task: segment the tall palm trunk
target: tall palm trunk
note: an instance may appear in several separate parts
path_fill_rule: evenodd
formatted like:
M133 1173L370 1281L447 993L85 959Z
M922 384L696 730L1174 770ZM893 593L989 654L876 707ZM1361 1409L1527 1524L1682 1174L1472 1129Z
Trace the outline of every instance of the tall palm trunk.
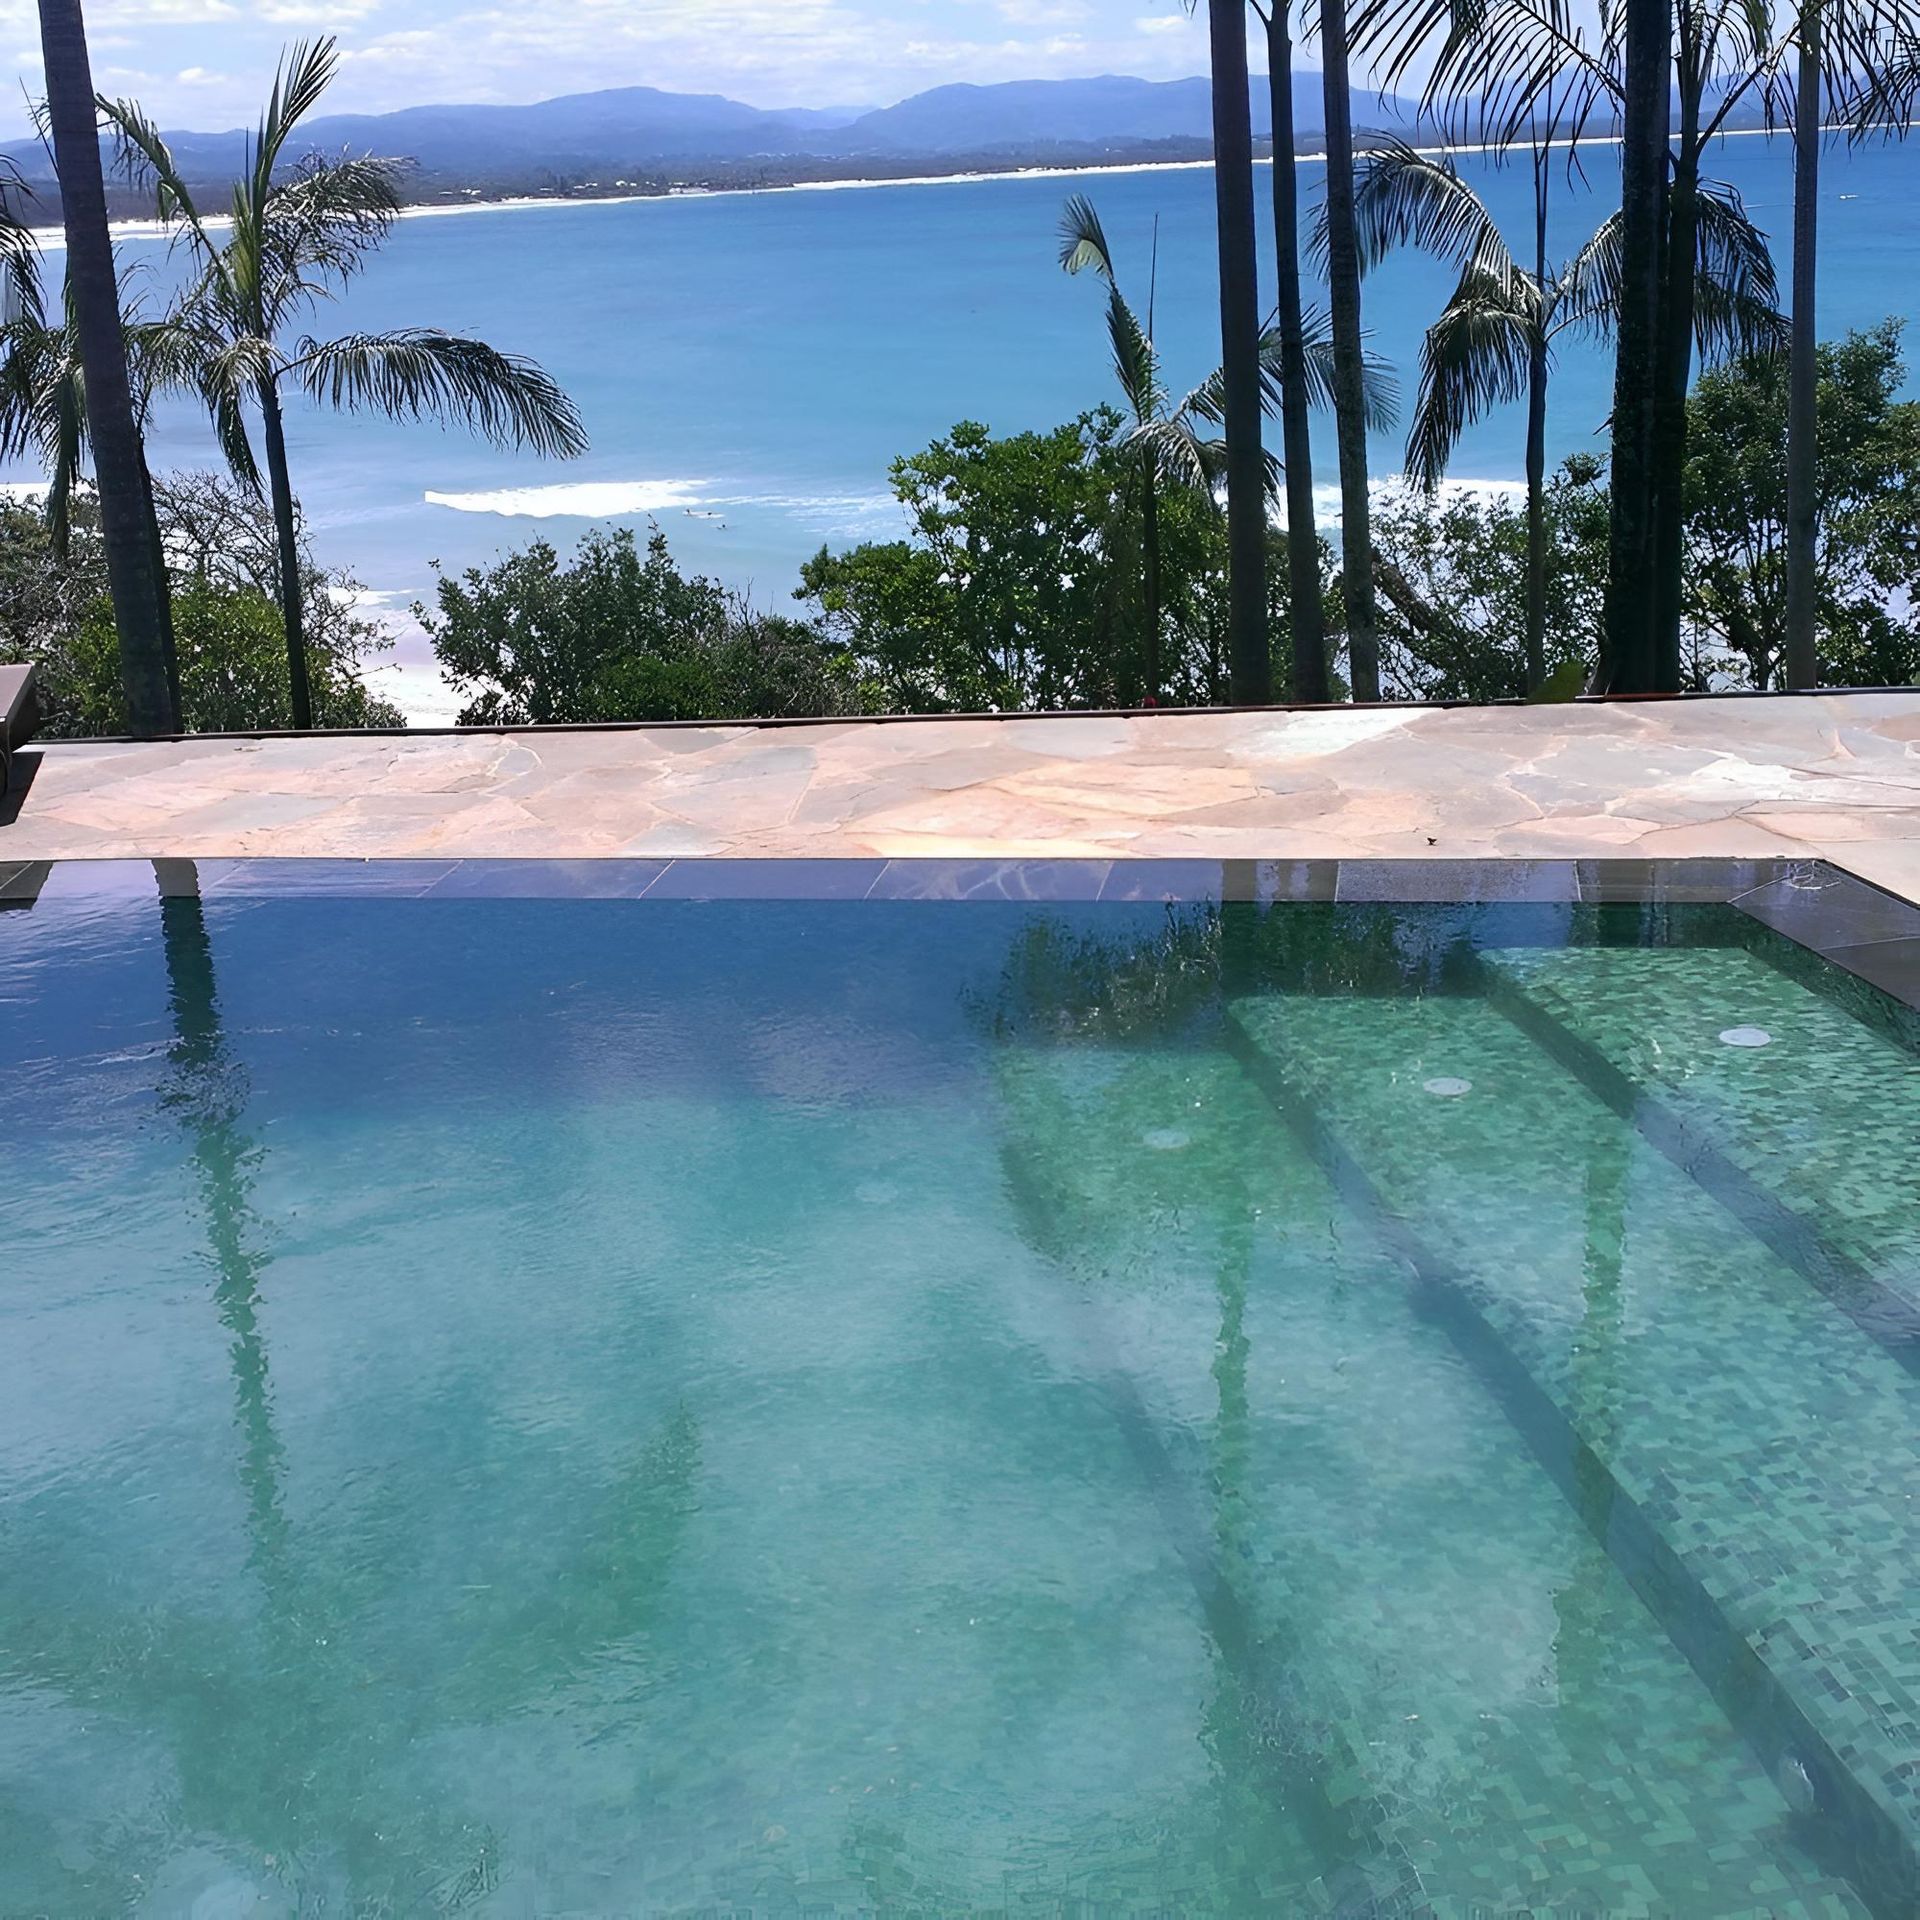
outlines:
M158 600L163 648L171 709L175 717L175 730L185 730L184 707L181 694L176 632L174 627L165 546L156 505L143 430L137 427L136 447L147 541L155 578L164 585Z
M164 574L155 570L99 148L94 91L80 0L39 0L48 110L68 253L67 264L87 393L87 410L129 731L139 738L178 731L178 712L171 692L163 612Z
M271 381L262 381L259 393L277 547L279 596L285 632L293 727L304 732L314 725L304 634L302 585L294 502L288 466L282 412L276 389Z
M1686 403L1693 356L1698 234L1698 137L1701 89L1690 74L1682 76L1680 132L1669 187L1653 445L1653 692L1676 692L1680 683L1680 636L1684 565L1684 479L1687 439Z
M1651 691L1654 685L1653 602L1650 586L1653 513L1653 427L1657 390L1660 302L1665 226L1673 0L1624 0L1625 63L1622 126L1622 282L1616 341L1605 650L1596 681L1597 690L1618 693Z
M1143 496L1142 511L1143 582L1146 635L1145 664L1147 705L1157 705L1161 687L1161 566L1157 475L1152 451L1148 449L1142 463Z
M1545 436L1548 370L1547 315L1546 311L1548 172L1552 150L1543 143L1536 146L1534 157L1535 235L1535 288L1540 305L1530 346L1526 451L1527 512L1526 589L1524 648L1525 691L1531 695L1545 679L1544 646L1547 550L1545 487Z
M1292 90L1292 45L1288 12L1293 0L1272 0L1266 20L1273 147L1272 195L1277 267L1277 301L1284 467L1288 522L1289 618L1292 638L1291 697L1298 702L1325 703L1330 699L1314 502L1299 249L1299 206Z
M1230 691L1234 705L1259 704L1271 699L1272 681L1267 627L1265 478L1261 447L1260 336L1250 103L1244 0L1209 0L1214 165L1217 209L1229 549Z
M1785 684L1790 688L1810 688L1818 684L1815 594L1816 499L1816 241L1822 83L1819 0L1803 0L1794 131L1795 171L1787 457Z
M1363 364L1360 334L1360 265L1354 213L1353 155L1345 0L1322 0L1321 27L1327 154L1326 202L1333 381L1342 504L1342 569L1351 685L1356 701L1377 701L1380 697L1377 630L1370 531Z

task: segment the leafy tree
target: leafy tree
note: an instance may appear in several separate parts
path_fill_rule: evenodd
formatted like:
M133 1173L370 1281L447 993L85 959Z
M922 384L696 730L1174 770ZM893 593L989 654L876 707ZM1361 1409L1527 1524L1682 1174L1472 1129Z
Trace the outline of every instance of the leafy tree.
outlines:
M175 640L182 680L182 723L187 730L252 730L287 726L291 706L282 629L273 593L277 578L276 532L265 504L215 475L161 476L153 486L159 547L166 555L173 595L192 601L193 631ZM43 512L23 502L0 502L0 659L34 661L41 670L48 733L70 735L126 731L124 698L116 689L111 623L105 617L107 575L97 499L84 488L73 495L64 549ZM305 591L316 613L311 635L317 710L322 725L401 726L402 716L363 685L367 658L389 644L380 629L355 611L359 586L345 573L324 573L313 561L302 536L299 549Z
M1118 414L1103 408L1052 431L997 438L971 422L893 468L894 489L909 516L910 537L834 553L824 547L804 568L798 597L813 601L828 632L854 657L885 708L930 711L1133 705L1144 679L1146 613L1140 568L1140 491L1131 447ZM1228 528L1205 490L1182 487L1159 500L1162 692L1176 704L1216 704L1231 696L1232 669ZM1291 596L1271 565L1286 563L1286 536L1267 530L1265 629L1270 646L1290 641Z
M1105 407L1053 430L994 438L984 425L965 421L921 452L894 462L891 484L909 517L912 540L835 557L824 549L803 571L800 597L818 600L832 628L878 675L888 705L942 710L1109 704L1132 697L1142 684L1143 633L1127 570L1113 566L1114 553L1127 551L1120 513L1132 479L1117 413Z
M53 734L74 730L64 723L74 704L68 691L76 684L78 669L73 656L73 637L91 605L108 590L94 499L86 494L76 511L78 527L68 556L58 552L45 513L27 502L0 497L0 662L33 662L40 671L44 731Z
M641 551L632 530L593 531L567 563L542 539L490 566L439 580L435 608L415 607L442 667L467 700L459 724L480 726L830 714L861 711L866 697L846 650L803 623L756 613L713 580L680 573L657 526Z
M339 290L387 234L399 211L400 161L373 157L287 161L298 123L316 106L336 67L332 40L296 46L283 62L232 202L231 225L223 238L203 219L157 125L132 101L111 102L104 109L123 142L130 167L156 184L159 216L183 230L199 272L180 308L175 378L199 386L235 476L257 487L260 478L247 427L247 408L258 409L280 556L278 592L286 631L294 727L312 725L295 506L285 443L282 390L290 383L324 405L375 410L391 417L455 419L494 442L567 457L585 450L585 432L570 400L537 365L476 341L425 328L285 343L296 317Z
M254 586L224 584L209 580L189 582L175 589L173 608L184 726L190 732L286 729L291 717L284 630L277 601ZM119 684L113 627L106 603L97 599L82 618L73 643L78 730L89 734L125 731L125 712ZM405 721L393 706L374 697L347 661L311 647L313 724L323 727L401 727Z
M1817 349L1814 596L1820 677L1837 684L1898 684L1920 679L1920 402L1900 399L1906 373L1898 320ZM1780 356L1753 357L1702 376L1691 398L1686 481L1687 616L1705 643L1732 651L1755 688L1776 685L1784 674L1791 631L1788 610L1790 369Z
M1524 502L1460 488L1434 494L1408 487L1389 492L1378 503L1375 521L1376 573L1380 588L1384 679L1390 695L1407 698L1470 700L1508 699L1527 690L1524 632L1529 590L1532 523ZM1573 689L1589 675L1601 645L1607 558L1608 496L1597 459L1577 455L1552 475L1539 501L1544 544L1545 649L1543 683Z

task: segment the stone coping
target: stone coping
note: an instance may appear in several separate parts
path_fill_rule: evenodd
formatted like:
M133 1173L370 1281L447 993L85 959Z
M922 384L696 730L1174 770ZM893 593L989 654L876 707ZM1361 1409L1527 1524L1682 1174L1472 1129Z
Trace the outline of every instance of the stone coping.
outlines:
M56 742L28 755L0 819L0 861L100 858L641 859L735 858L1048 860L1229 859L1827 859L1910 900L1920 900L1920 690L1526 707L1390 707L1067 715L457 733L197 738L163 743Z

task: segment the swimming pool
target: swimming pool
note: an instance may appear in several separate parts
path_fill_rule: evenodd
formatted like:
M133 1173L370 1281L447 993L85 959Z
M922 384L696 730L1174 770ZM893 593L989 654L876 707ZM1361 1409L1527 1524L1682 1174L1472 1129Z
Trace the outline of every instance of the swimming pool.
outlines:
M1914 1912L1920 1820L1920 1018L1896 996L1920 914L1823 868L1699 865L157 863L0 872L0 1108L8 1257L0 1282L0 1914L730 1913L1902 1915Z

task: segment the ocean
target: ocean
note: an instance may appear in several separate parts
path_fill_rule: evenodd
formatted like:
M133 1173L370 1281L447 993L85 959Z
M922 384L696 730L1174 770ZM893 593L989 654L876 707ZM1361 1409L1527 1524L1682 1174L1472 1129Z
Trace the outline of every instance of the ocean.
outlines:
M583 459L561 464L493 450L456 431L296 407L289 432L294 475L322 561L350 569L401 636L382 688L420 721L451 719L453 704L406 609L432 593L436 569L478 565L538 534L567 547L594 521L660 522L681 562L748 590L763 604L788 605L800 562L821 545L897 536L904 521L888 490L888 464L967 418L1002 432L1051 426L1114 395L1099 285L1059 271L1055 225L1070 192L1090 194L1106 225L1125 292L1144 311L1152 273L1157 337L1169 386L1197 384L1217 360L1212 175L1203 166L453 211L407 218L344 297L315 316L325 333L431 323L540 359L578 401L594 443ZM1829 337L1920 305L1920 156L1879 144L1851 152L1835 141L1823 172L1820 332ZM1394 362L1410 404L1422 334L1451 286L1446 268L1403 254L1368 279L1364 312L1373 347ZM1790 246L1791 156L1780 140L1733 136L1718 142L1708 171L1737 188L1774 244L1784 283ZM1562 340L1550 403L1550 458L1603 444L1611 364L1593 344ZM1613 149L1583 150L1578 178L1555 175L1554 253L1572 254L1618 192ZM1463 440L1453 474L1468 483L1511 484L1522 471L1523 419L1515 407L1491 417ZM1520 244L1530 245L1531 187L1526 166L1468 154L1458 161ZM176 402L154 424L156 466L212 466L217 457L202 419ZM153 299L175 272L163 240L128 236L122 252ZM1330 491L1335 478L1331 420L1316 425L1316 478ZM1387 433L1372 448L1378 474L1398 471L1402 443ZM1322 166L1300 162L1304 199L1318 201Z

